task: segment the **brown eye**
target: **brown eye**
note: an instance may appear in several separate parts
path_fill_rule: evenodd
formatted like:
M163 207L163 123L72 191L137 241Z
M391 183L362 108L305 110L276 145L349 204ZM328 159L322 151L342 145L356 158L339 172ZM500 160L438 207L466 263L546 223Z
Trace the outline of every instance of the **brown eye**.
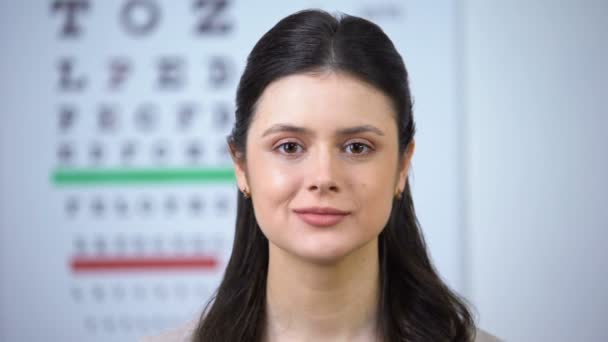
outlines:
M353 154L363 154L369 152L370 147L365 144L361 143L352 143L348 145L347 146L347 151Z
M299 152L298 148L301 147L296 143L291 142L287 142L282 144L277 147L283 152L287 154L293 154Z

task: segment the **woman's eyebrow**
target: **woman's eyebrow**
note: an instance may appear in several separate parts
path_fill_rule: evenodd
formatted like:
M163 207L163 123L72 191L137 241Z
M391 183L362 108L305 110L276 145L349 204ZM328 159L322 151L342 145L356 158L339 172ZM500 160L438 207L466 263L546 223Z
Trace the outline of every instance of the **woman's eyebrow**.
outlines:
M359 125L361 126L356 126L337 130L337 135L343 136L347 135L351 135L369 132L374 133L381 136L384 136L384 133L378 128L374 126L370 125Z
M286 132L299 133L307 135L314 135L313 131L307 128L286 124L275 124L263 132L262 137L264 137L270 134L281 132ZM370 125L361 125L359 126L349 127L340 129L336 131L336 136L344 136L363 133L369 132L374 133L380 136L384 136L384 133L378 128L374 126Z
M264 137L270 134L281 132L303 133L304 134L308 135L312 135L312 131L306 128L302 127L295 126L287 124L276 124L265 130L261 137Z

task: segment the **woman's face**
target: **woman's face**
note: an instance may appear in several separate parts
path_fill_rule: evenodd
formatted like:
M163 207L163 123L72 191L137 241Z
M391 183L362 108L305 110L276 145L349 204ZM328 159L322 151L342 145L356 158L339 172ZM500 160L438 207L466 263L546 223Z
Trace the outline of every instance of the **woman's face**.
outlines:
M234 159L238 185L251 193L255 215L261 229L273 248L277 247L290 254L317 263L331 263L376 240L388 220L395 192L404 190L410 158L413 153L413 142L400 163L395 114L388 97L371 86L348 75L330 72L323 74L298 74L282 78L270 84L262 94L248 132L245 162Z

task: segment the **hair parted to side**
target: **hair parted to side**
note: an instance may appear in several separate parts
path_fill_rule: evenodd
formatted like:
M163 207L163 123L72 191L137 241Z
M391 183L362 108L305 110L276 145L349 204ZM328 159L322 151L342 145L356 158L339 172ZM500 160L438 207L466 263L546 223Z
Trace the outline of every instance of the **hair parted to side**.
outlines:
M398 132L399 153L401 158L413 139L415 131L407 71L400 55L387 35L376 24L361 18L343 14L336 17L321 10L305 10L290 15L281 20L258 41L248 57L246 67L238 85L236 100L236 120L228 142L235 155L245 161L247 133L256 109L256 103L267 86L280 78L293 74L330 72L343 73L353 76L377 88L390 98L395 109ZM466 300L446 287L430 260L423 235L417 221L408 180L402 197L394 200L389 220L379 237L380 282L379 321L380 334L383 341L473 341L475 336L475 323ZM236 228L232 252L223 278L215 294L206 305L194 334L194 341L214 342L261 341L266 320L266 280L268 268L268 241L258 226L251 201L238 192Z

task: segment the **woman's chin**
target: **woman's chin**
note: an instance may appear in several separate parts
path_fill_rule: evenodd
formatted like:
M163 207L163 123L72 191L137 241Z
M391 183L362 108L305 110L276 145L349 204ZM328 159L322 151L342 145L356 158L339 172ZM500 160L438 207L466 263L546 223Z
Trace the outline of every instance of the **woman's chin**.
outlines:
M308 245L303 243L286 250L290 254L294 255L299 259L312 264L327 266L334 265L339 263L352 254L362 246L359 245L343 243L337 243L331 244L327 243L323 244L312 244Z
M304 251L297 254L300 259L312 264L325 266L329 266L339 264L349 253L334 251L330 252L324 251Z

